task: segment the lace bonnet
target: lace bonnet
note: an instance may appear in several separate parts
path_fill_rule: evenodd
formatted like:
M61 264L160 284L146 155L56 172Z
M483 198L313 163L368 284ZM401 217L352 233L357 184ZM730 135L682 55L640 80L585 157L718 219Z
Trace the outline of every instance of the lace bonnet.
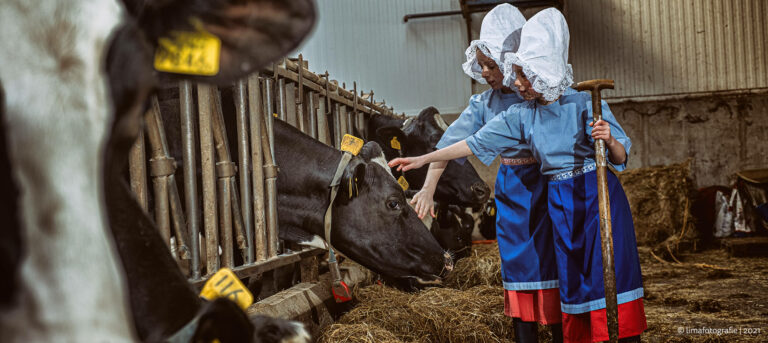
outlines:
M534 90L542 94L546 101L555 101L573 82L572 66L568 64L569 30L565 19L561 12L553 8L548 8L534 15L524 26L522 30L520 46L518 51L505 53L504 70L504 85L512 87L516 77L513 65L520 66L528 79L531 83Z
M476 50L480 49L486 57L492 58L503 73L502 53L507 52L515 52L519 46L521 30L526 21L524 17L517 8L512 5L505 3L497 6L487 13L482 22L480 36L478 40L473 40L470 44L465 53L467 60L462 66L465 73L482 84L487 84L482 75L482 69L479 64L476 57Z

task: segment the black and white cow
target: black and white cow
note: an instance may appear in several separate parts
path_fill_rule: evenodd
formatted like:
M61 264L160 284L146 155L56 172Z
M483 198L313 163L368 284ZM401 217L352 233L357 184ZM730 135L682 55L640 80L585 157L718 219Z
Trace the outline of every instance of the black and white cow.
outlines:
M368 135L367 139L377 142L382 148L388 161L400 156L418 156L434 151L437 144L448 126L434 107L428 107L420 112L418 116L405 120L390 117L382 115L374 115L370 118L367 129ZM453 205L479 207L484 204L490 195L490 189L480 177L470 163L461 164L451 160L446 167L437 185L434 196L435 201ZM423 167L405 172L405 177L411 189L421 189L427 176L428 165ZM395 137L400 146L400 150L393 148L392 142ZM392 173L397 176L399 172L392 168Z
M113 121L113 145L106 153L122 152L133 142L139 129L140 107L151 88L151 54L160 38L174 30L191 30L190 18L196 18L203 28L221 39L220 70L215 77L194 77L198 81L228 83L293 50L314 24L314 7L311 1L184 1L180 0L126 1L127 14L122 4L115 0L69 0L36 2L8 0L0 3L0 73L4 102L1 109L10 172L0 184L5 189L12 179L12 192L2 194L3 202L15 208L17 227L2 226L2 240L19 242L19 248L11 251L0 265L16 273L0 282L10 290L0 311L0 334L3 342L62 341L85 341L131 342L136 340L128 308L128 297L112 240L106 228L105 197L113 198L103 188L113 172L104 169L105 165L126 158L122 156L103 157L110 125ZM122 83L112 84L107 75L119 77ZM210 306L232 307L221 301Z
M434 239L406 201L403 191L389 171L381 149L374 141L364 145L359 155L353 158L345 169L337 197L333 205L332 216L331 244L344 255L366 267L389 278L411 280L418 284L434 284L452 269L452 260ZM323 225L324 214L329 204L330 182L343 153L315 140L282 121L274 121L275 158L279 167L278 179L278 214L281 240L325 248ZM352 182L351 194L348 186Z

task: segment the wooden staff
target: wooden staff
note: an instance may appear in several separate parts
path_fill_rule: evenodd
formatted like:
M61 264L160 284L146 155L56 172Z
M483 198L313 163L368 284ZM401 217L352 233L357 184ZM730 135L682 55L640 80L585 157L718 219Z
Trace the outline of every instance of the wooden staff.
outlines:
M599 212L599 218L603 264L603 273L609 338L610 342L618 342L618 311L616 281L615 277L614 256L609 196L607 185L607 164L605 150L605 142L598 138L595 142L595 156L597 167L597 177ZM591 94L593 113L593 119L595 123L602 119L601 89L614 89L614 81L606 79L597 79L578 83L574 88L579 91L590 90Z

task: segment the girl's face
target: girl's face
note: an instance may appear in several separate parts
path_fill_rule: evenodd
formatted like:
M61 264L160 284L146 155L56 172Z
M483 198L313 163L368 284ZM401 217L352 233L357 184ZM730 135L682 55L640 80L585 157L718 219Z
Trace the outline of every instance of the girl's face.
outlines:
M516 79L514 83L515 86L518 90L521 96L527 101L533 100L541 98L541 93L536 92L532 87L530 82L524 74L522 68L516 65L514 67L515 69Z
M497 64L493 60L482 53L480 49L477 49L476 54L477 60L482 69L482 76L491 87L492 89L497 90L503 87L502 79L503 81L503 74Z

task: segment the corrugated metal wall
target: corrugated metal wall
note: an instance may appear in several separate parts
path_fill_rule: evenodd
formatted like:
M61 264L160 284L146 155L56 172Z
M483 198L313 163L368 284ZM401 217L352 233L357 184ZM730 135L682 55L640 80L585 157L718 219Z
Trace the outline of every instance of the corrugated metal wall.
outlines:
M352 89L352 81L357 81L358 89L374 90L376 102L383 99L398 112L416 114L425 107L434 105L443 113L456 113L463 110L471 93L469 78L463 74L460 66L463 61L466 44L465 24L461 16L418 19L403 23L402 19L405 14L452 10L459 10L458 0L392 0L384 1L362 0L321 0L317 2L319 19L315 31L303 46L297 50L310 64L310 69L317 72L329 71L331 78L347 83L347 89Z
M768 0L593 0L587 1L567 0L566 12L571 34L570 60L574 67L575 79L613 78L616 82L616 90L606 92L606 96L616 98L762 88L768 87Z

